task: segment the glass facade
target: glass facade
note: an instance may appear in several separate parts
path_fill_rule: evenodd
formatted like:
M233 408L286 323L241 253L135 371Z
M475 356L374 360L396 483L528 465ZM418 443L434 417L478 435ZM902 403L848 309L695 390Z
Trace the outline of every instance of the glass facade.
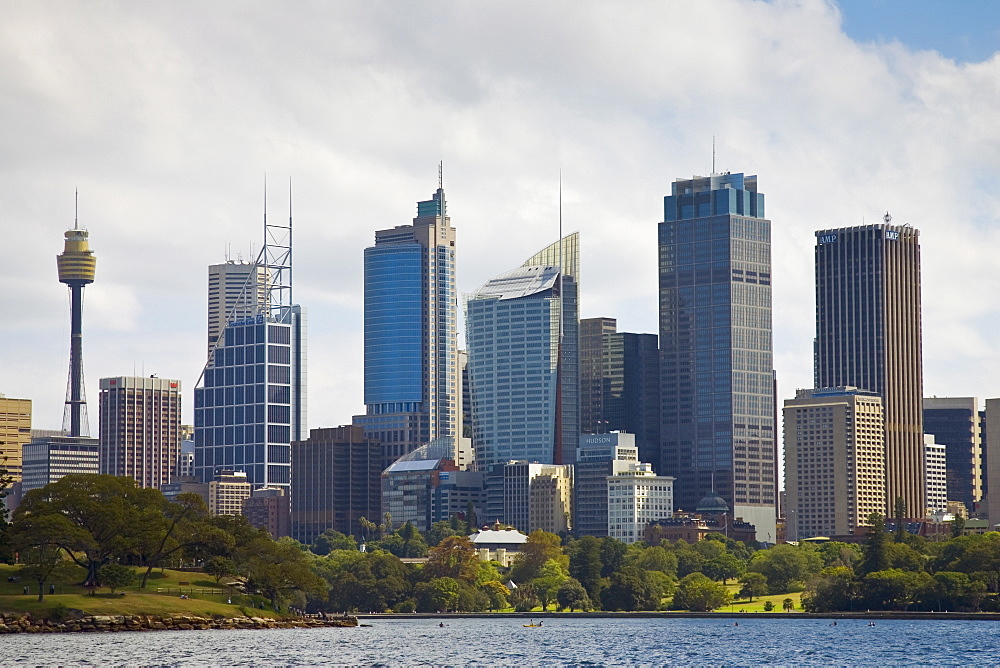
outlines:
M457 436L458 419L458 369L455 231L448 216L444 191L440 187L429 201L417 202L417 215L412 224L376 231L374 246L364 249L364 323L364 397L367 414L354 417L354 424L363 427L366 434L383 442L386 464L436 438Z
M757 192L757 177L740 174L723 174L676 181L664 202L664 222L659 224L661 441L658 474L676 476L675 507L692 510L706 492L715 491L734 508L734 513L757 525L759 541L775 540L776 469L775 416L772 346L770 224L764 217L764 196Z
M365 330L364 401L374 414L416 411L424 400L423 375L423 347L424 337L423 248L417 244L372 246L365 250L364 265Z
M517 460L545 463L573 463L579 433L577 285L572 276L561 276L558 267L529 266L521 268L490 281L467 299L466 328L469 379L471 391L474 446L479 470L488 470L492 465ZM573 443L572 452L567 449L571 438Z
M276 318L261 315L236 321L225 328L223 336L204 372L202 383L195 391L195 475L207 482L222 470L243 471L254 488L273 486L288 488L290 479L290 444L292 440L302 440L305 423L304 371L305 363L303 313L299 306L290 306Z

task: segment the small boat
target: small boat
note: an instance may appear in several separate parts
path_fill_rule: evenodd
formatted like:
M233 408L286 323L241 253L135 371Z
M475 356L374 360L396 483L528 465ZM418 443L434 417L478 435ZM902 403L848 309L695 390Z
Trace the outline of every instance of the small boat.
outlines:
M528 628L541 627L542 623L537 624L531 623L532 624L523 625L521 626Z

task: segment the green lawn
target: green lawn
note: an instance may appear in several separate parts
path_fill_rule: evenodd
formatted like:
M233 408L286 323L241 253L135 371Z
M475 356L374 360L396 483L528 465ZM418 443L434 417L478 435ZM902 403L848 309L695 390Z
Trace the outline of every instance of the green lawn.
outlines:
M37 602L37 584L28 581L9 582L7 577L16 576L20 567L0 564L0 611L26 611L34 613L43 613L58 605L82 610L87 614L103 615L116 614L141 614L160 615L181 614L234 617L242 615L240 607L244 607L248 615L266 617L281 617L272 611L260 609L259 604L264 601L261 596L248 597L233 589L229 589L200 573L191 573L168 570L156 570L151 574L146 589L140 589L138 583L125 589L125 595L111 595L106 587L99 588L94 596L89 590L76 584L56 583L56 594L50 594L47 584L43 602ZM22 590L26 583L32 592L25 597ZM76 583L83 579L84 572L81 568ZM145 569L134 568L140 578ZM250 601L257 602L258 608L250 607ZM180 598L182 592L189 598ZM208 589L219 593L206 593Z
M795 612L801 612L801 592L770 595L757 598L756 596L752 603L745 599L738 600L737 594L740 589L740 585L731 583L728 587L733 597L733 604L717 610L719 612L733 611L738 612L742 611L747 612L765 612L764 607L765 601L770 600L774 606L773 612L784 612L783 607L783 601L787 598L792 599Z

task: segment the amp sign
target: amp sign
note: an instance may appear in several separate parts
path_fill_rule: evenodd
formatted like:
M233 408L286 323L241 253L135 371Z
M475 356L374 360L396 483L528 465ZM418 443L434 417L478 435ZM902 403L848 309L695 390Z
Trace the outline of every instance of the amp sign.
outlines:
M890 240L899 240L899 231L885 230L885 239Z
M819 244L823 245L837 242L838 235L834 234L827 234L818 236Z

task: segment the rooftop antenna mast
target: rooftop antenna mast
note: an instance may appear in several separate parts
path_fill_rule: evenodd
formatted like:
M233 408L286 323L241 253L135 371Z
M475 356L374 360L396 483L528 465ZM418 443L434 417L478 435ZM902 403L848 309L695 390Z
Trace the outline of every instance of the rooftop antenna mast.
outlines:
M712 174L716 174L716 140L715 135L713 135L712 142Z
M264 308L274 320L281 321L288 317L289 308L292 304L292 223L291 178L289 182L289 216L287 224L267 222L267 191L265 174L263 225L264 223L264 243L256 262L256 266L265 268L266 296Z

